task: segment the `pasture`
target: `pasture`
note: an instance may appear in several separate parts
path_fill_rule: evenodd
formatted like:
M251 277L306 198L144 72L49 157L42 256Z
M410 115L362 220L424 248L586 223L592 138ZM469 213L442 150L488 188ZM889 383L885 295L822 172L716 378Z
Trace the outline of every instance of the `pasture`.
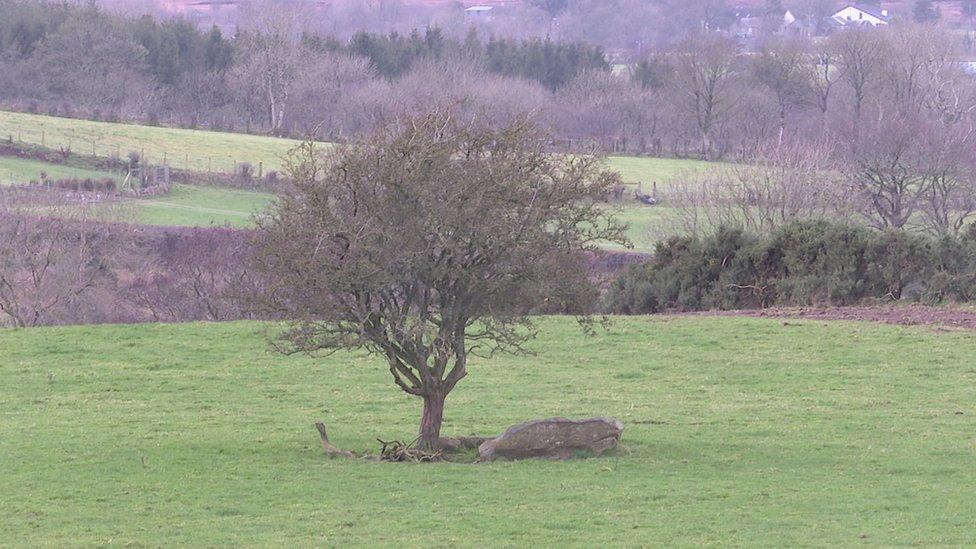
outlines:
M46 173L48 178L53 180L74 178L81 179L104 179L108 178L118 180L119 176L110 172L66 165L51 163L35 160L16 157L0 156L0 185L23 184L33 181L39 181L42 173Z
M78 154L88 154L94 145L95 155L105 157L117 154L124 157L129 151L144 151L150 163L166 161L173 167L197 171L231 172L238 162L247 162L256 168L260 162L265 172L282 169L282 159L298 141L264 136L91 121L32 114L0 111L0 135L55 149L69 146ZM126 202L126 215L136 222L161 225L192 226L224 225L245 226L250 222L251 214L267 207L273 198L265 193L178 184L169 196ZM687 172L725 165L701 160L624 156L608 157L608 166L620 173L626 183L641 183L648 194L654 181L665 194L668 182ZM635 202L628 190L625 203L618 208L620 219L630 224L628 235L638 251L649 251L659 236L651 231L652 225L662 214L662 207L646 207ZM95 177L100 172L44 163L52 177ZM16 169L6 168L8 162L19 159L0 158L0 182L9 173L24 175L40 173L42 163Z
M266 209L274 201L274 195L267 193L219 187L200 186L176 184L168 194L154 197L126 200L122 209L113 208L113 213L133 222L156 225L171 226L191 226L198 227L227 225L237 227L245 227L251 224L255 215Z
M238 162L249 162L256 168L261 162L265 170L281 170L283 156L300 142L295 140L246 134L193 130L71 119L34 114L0 111L0 136L54 149L70 146L72 151L84 155L95 151L96 156L107 157L117 154L122 158L131 151L144 151L150 163L162 163L164 159L174 168L198 171L231 172ZM656 158L631 156L609 157L609 166L620 172L628 183L644 182L648 191L652 182L664 183L685 171L704 169L714 164L697 160Z
M170 193L156 197L125 200L121 208L113 206L105 210L111 215L132 222L156 225L201 227L229 225L235 227L247 227L252 223L254 214L259 214L273 204L274 196L268 193L217 187L189 185L175 185ZM623 205L610 205L619 220L629 225L628 236L634 244L635 251L650 251L658 235L652 231L654 221L659 220L663 212L662 207L654 207L628 202ZM608 245L608 249L623 249L616 245Z
M299 142L294 140L244 134L169 128L64 118L33 114L0 111L0 136L53 149L68 147L77 154L85 155L94 152L95 156L108 157L118 154L122 158L132 151L144 153L149 163L167 163L175 168L197 171L233 172L237 163L248 162L256 168L262 162L265 170L281 170L281 158Z
M4 471L0 540L9 545L420 545L437 546L780 545L975 545L976 421L976 334L860 323L705 317L615 318L610 330L587 338L570 318L541 318L535 356L472 360L469 375L447 401L446 434L492 434L520 421L536 417L610 415L625 422L622 448L611 457L563 462L400 464L325 459L311 423L325 420L336 445L358 451L378 448L375 438L413 438L420 404L395 388L381 362L348 352L319 359L271 354L264 338L271 326L253 323L97 326L0 331L0 458Z
M655 181L660 189L666 189L668 183L686 173L704 170L717 167L730 166L726 163L705 161L694 159L683 159L630 156L612 156L608 158L608 166L618 172L626 183L642 183L644 192L649 194Z

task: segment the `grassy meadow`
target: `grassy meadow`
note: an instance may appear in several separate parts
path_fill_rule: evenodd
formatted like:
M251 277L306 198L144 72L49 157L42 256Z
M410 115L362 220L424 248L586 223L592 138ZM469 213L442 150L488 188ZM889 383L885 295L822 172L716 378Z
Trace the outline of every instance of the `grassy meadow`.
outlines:
M312 422L325 421L336 445L358 451L378 448L375 437L413 439L420 403L396 390L380 361L350 352L319 359L273 355L264 340L270 326L253 323L97 326L0 331L0 457L4 478L0 509L0 541L13 546L99 545L170 546L285 545L515 546L704 545L976 545L976 434L976 334L910 327L736 318L617 318L609 331L586 338L569 318L542 319L534 356L472 360L471 373L447 400L446 434L490 434L532 417L610 415L625 422L622 448L610 457L561 462L394 464L324 458Z
M689 159L662 158L635 156L612 156L607 159L609 167L620 173L624 181L631 184L642 183L644 193L650 193L654 182L658 184L659 190L666 189L668 183L679 178L686 173L721 167L730 165L726 163Z
M123 157L131 151L145 151L150 163L161 163L164 158L175 168L203 171L230 172L238 162L249 162L256 167L262 162L265 170L281 170L282 157L300 142L295 140L254 135L91 121L34 114L0 111L0 138L8 138L55 149L71 144L71 149L80 154L90 154L93 142L97 156L110 156L118 153ZM703 169L715 164L697 160L656 158L632 156L609 157L609 166L621 173L625 181L632 183L643 182L648 191L652 182L664 183L685 171Z
M235 227L245 227L251 224L254 216L268 208L274 200L274 195L267 193L227 188L176 184L168 194L149 198L142 198L124 201L124 208L112 210L113 215L120 215L127 220L151 225L200 227L229 225Z
M114 205L106 209L107 215L138 223L167 226L180 226L201 227L229 225L235 227L246 227L252 224L254 214L259 214L273 204L274 196L268 193L218 187L187 185L175 185L169 194L150 198L126 200L121 208ZM634 244L634 251L649 251L658 236L654 231L653 223L661 218L664 210L660 207L647 206L629 202L623 205L611 207L616 217L629 225L628 236ZM617 245L607 246L611 249L622 249Z
M97 156L125 155L130 151L144 151L150 162L161 162L165 158L173 167L201 171L229 172L239 162L262 163L265 171L282 169L282 157L299 142L294 140L242 134L168 128L72 119L33 114L0 111L0 135L55 149L71 142L72 151L87 155L94 143ZM128 202L124 211L136 222L173 226L248 225L252 213L264 209L273 200L269 194L179 184L169 196ZM721 166L725 164L689 159L677 159L629 156L608 157L608 166L620 172L625 182L632 184L641 183L648 194L654 181L666 196L667 184L684 173ZM628 200L618 211L620 219L630 224L628 235L638 251L649 251L659 236L652 231L652 225L662 215L664 206L647 207L630 200L631 195L628 191ZM88 177L102 176L90 170L40 163L14 168L12 159L0 157L0 182L11 178L10 174L29 178L43 169L54 177Z
M23 184L33 181L39 181L41 173L46 173L49 179L65 179L74 178L83 179L87 178L96 179L102 179L109 178L118 180L120 175L104 171L59 164L55 164L36 160L16 157L0 156L0 185Z
M198 171L233 172L237 163L250 162L256 168L262 162L265 170L281 170L283 156L296 145L298 141L265 136L92 121L4 111L0 111L0 136L55 149L71 145L71 150L80 154L91 154L93 145L96 156L108 157L118 153L122 158L131 151L144 152L150 163L161 163L165 160L174 168Z

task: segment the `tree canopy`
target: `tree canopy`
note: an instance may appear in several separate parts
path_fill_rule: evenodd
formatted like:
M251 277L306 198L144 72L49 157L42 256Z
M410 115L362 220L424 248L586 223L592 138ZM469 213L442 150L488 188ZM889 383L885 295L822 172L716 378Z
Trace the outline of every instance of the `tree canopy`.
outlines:
M466 374L469 352L489 356L498 351L518 352L534 334L528 314L547 301L550 306L599 298L586 274L584 252L604 240L623 242L622 229L606 211L600 201L617 181L593 155L552 155L538 132L523 119L500 129L458 120L445 110L408 120L348 147L318 151L310 142L293 153L289 172L295 184L261 223L255 239L256 268L269 279L269 290L258 299L261 308L292 320L292 326L281 335L281 348L289 353L361 348L385 358L394 382L405 392L425 400L420 434L422 447L438 446L444 398Z

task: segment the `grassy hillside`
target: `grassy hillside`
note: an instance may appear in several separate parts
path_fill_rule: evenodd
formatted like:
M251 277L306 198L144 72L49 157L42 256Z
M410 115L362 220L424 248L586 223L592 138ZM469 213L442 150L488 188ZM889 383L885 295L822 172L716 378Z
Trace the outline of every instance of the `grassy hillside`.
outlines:
M100 122L0 111L0 138L20 139L25 142L53 148L70 144L73 151L83 154L90 154L93 145L98 156L125 155L130 151L144 151L150 162L159 163L165 157L171 166L199 171L232 171L237 162L250 162L256 167L262 161L265 170L281 170L281 158L299 142L293 140L251 135ZM713 164L696 160L668 159L641 157L611 157L610 166L620 171L627 182L644 182L648 189L652 181L663 183L684 171L704 168Z
M123 156L130 151L144 151L150 162L160 162L165 158L174 167L202 171L231 171L238 162L263 163L264 170L281 169L281 158L299 142L292 140L250 135L98 122L0 111L0 138L6 136L53 148L67 145L70 138L72 150L84 154L90 151L94 140L96 155L107 156L119 153ZM165 225L200 226L229 223L238 226L247 224L252 212L263 209L272 200L267 194L184 186L178 186L172 196L134 203L131 209L135 221ZM724 165L696 160L619 156L608 158L609 167L619 171L627 183L643 183L644 192L649 192L654 181L665 194L667 183L683 173ZM657 237L648 230L661 213L661 207L651 208L628 202L620 212L620 217L631 224L629 235L638 250L645 251L651 248ZM0 158L0 183L4 180L4 159Z
M848 323L686 317L616 319L611 331L592 338L582 337L571 319L545 319L535 357L479 359L448 401L445 430L451 434L495 433L516 422L536 417L612 415L624 421L623 449L614 457L567 462L407 465L324 459L312 422L325 420L337 445L357 450L378 447L374 437L412 439L419 415L419 402L398 392L379 362L349 353L318 360L270 354L263 339L265 327L250 323L118 326L0 331L0 456L5 484L0 502L0 540L9 545L395 545L512 546L707 545L976 545L976 468L973 460L976 426L976 334Z
M82 154L91 154L93 143L96 156L109 156L117 153L123 157L131 151L143 152L151 163L162 163L165 158L170 165L176 168L200 171L232 171L237 162L250 162L257 168L258 162L263 162L265 170L280 169L282 156L297 144L295 140L240 134L167 128L71 119L31 114L0 111L0 137L18 139L24 142L54 148L71 146L72 151Z
M107 214L140 223L169 226L194 226L201 227L227 224L237 227L249 226L252 221L252 214L261 212L269 207L274 199L273 195L261 192L247 191L226 188L188 185L176 185L170 194L149 199L128 200L122 208L112 206L106 209ZM615 215L622 221L630 225L628 235L634 244L636 251L649 251L656 237L650 233L653 221L659 219L663 210L659 207L652 207L629 203L615 209Z
M629 156L609 157L609 166L620 173L625 182L632 183L642 183L644 192L650 193L654 182L658 183L659 189L666 188L668 183L685 173L725 166L729 164L691 159L679 159Z
M99 179L110 178L119 180L118 174L102 171L62 165L15 157L0 156L0 184L5 185L27 183L31 181L39 180L42 172L47 174L50 179L83 178Z
M274 196L267 193L216 187L207 187L187 185L175 185L170 193L164 196L126 201L125 207L120 210L112 210L136 222L157 225L180 226L193 226L228 225L239 227L251 225L253 214L263 211L273 202Z

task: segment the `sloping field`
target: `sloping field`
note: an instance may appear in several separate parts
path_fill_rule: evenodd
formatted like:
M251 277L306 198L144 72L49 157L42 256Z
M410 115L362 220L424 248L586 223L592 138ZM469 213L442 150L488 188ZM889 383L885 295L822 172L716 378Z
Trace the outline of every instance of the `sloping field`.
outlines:
M281 158L299 142L293 140L243 134L180 129L91 121L0 111L0 136L55 149L70 146L72 151L81 154L91 154L94 146L95 155L107 157L117 154L123 158L131 151L144 153L150 163L163 163L164 159L173 167L198 171L232 172L237 163L250 162L256 170L260 162L266 171L281 169Z
M121 212L127 218L135 222L155 225L176 226L193 226L202 227L216 225L228 225L238 227L244 227L251 224L254 216L269 207L274 200L274 196L266 193L225 188L187 185L175 185L169 194L151 198L128 200Z
M256 168L262 162L264 170L280 170L282 156L299 143L295 140L242 134L167 128L71 119L41 115L0 111L0 138L8 138L51 148L67 147L70 141L71 150L81 154L90 154L93 146L97 156L126 155L131 151L144 152L151 163L162 163L164 159L173 167L198 171L232 172L237 163L248 162ZM684 171L702 169L713 164L695 160L640 157L610 157L610 166L620 171L625 180L632 183L643 182L648 192L652 182L663 183Z
M359 451L378 448L375 438L413 439L420 403L396 390L380 362L348 352L319 360L271 355L264 340L267 326L249 323L80 327L0 331L0 462L3 466L0 540L12 546L114 545L173 546L697 546L975 545L976 541L976 334L931 329L844 322L706 317L616 318L610 332L584 338L571 318L543 319L535 356L472 360L470 374L447 401L446 434L490 434L531 417L611 415L624 421L623 447L614 457L557 462L407 465L325 459L312 423L325 420L336 445Z
M668 183L678 178L683 174L718 167L728 166L729 164L718 162L711 162L699 160L628 156L609 157L609 166L620 173L625 182L632 183L642 183L644 193L650 193L654 182L658 183L659 188L666 187Z
M23 184L39 180L42 173L46 173L49 179L65 179L74 178L83 179L87 178L96 179L102 179L109 178L118 180L120 175L108 172L63 165L16 157L0 156L0 185Z
M124 201L122 208L112 207L107 210L113 215L132 222L157 225L202 227L225 224L236 227L245 227L252 224L254 214L258 214L270 207L275 197L267 193L217 187L186 185L175 185L169 194L151 198ZM612 207L619 220L629 224L628 236L634 244L636 251L650 251L656 237L651 234L652 222L660 217L662 210L658 207L652 207L629 203L622 207ZM615 245L607 247L614 249L622 249Z

